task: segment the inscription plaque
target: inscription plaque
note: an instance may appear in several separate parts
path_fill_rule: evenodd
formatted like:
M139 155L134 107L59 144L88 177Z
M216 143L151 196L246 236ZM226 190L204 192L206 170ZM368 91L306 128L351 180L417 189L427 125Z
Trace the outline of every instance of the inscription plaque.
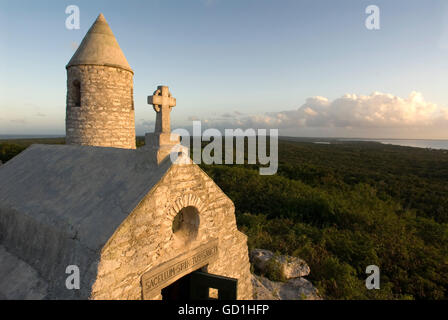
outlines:
M185 275L202 267L216 260L218 256L218 241L217 238L186 253L180 255L154 268L143 274L141 279L143 294L143 299L149 299L159 293L161 289L169 285Z

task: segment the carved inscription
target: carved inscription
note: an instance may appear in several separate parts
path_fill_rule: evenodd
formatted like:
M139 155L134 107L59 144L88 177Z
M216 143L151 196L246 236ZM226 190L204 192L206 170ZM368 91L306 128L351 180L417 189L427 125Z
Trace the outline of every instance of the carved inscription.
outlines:
M156 267L142 275L142 280L143 298L148 299L157 294L163 288L167 286L183 276L208 264L216 260L218 253L218 240L214 240L206 244L201 246L187 253L181 255Z

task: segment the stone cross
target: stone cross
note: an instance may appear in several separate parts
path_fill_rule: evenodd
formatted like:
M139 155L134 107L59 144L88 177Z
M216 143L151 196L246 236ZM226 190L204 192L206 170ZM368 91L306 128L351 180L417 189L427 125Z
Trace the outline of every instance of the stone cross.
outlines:
M162 133L170 133L170 114L171 108L176 105L176 99L172 97L167 86L158 86L157 90L153 94L152 96L148 96L147 100L148 104L152 104L155 111L157 112L155 128L155 134Z

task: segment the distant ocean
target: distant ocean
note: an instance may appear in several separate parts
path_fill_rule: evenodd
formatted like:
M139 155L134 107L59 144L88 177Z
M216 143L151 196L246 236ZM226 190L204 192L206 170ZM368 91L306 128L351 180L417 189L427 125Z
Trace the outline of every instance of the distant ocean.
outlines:
M0 135L0 140L11 139L24 139L41 138L55 138L64 137L65 135L66 134L63 134L59 135Z
M423 148L440 149L448 150L448 140L435 140L413 139L365 139L357 138L339 138L335 140L342 141L370 141L379 142L385 144L389 144L403 146ZM62 134L60 135L0 135L0 140L9 139L20 139L43 138L57 138L66 136ZM330 144L330 140L325 141L327 140L323 137L321 141L314 142L320 144ZM334 140L334 138L330 138L328 139Z
M379 142L385 144L389 144L403 146L423 148L439 149L443 149L448 150L448 140L434 140L414 139L416 140L410 139L350 139L337 139L340 141L370 141Z

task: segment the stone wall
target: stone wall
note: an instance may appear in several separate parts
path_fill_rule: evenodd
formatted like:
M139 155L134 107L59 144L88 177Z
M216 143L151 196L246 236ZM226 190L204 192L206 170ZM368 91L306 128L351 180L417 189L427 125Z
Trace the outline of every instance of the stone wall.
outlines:
M103 248L98 268L97 280L93 285L91 299L142 299L141 277L145 272L181 254L217 238L219 244L218 259L207 266L207 272L238 279L237 299L252 299L252 288L249 259L246 236L237 230L233 203L219 188L198 166L190 164L178 164L172 166L160 181L121 225ZM181 209L193 205L199 213L199 226L194 239L178 238L172 230L173 219ZM152 299L162 299L161 294L157 294Z
M66 144L87 145L135 149L135 122L133 98L133 76L132 72L119 68L105 66L86 65L72 66L67 69ZM75 104L78 96L76 82L80 85L80 107Z

